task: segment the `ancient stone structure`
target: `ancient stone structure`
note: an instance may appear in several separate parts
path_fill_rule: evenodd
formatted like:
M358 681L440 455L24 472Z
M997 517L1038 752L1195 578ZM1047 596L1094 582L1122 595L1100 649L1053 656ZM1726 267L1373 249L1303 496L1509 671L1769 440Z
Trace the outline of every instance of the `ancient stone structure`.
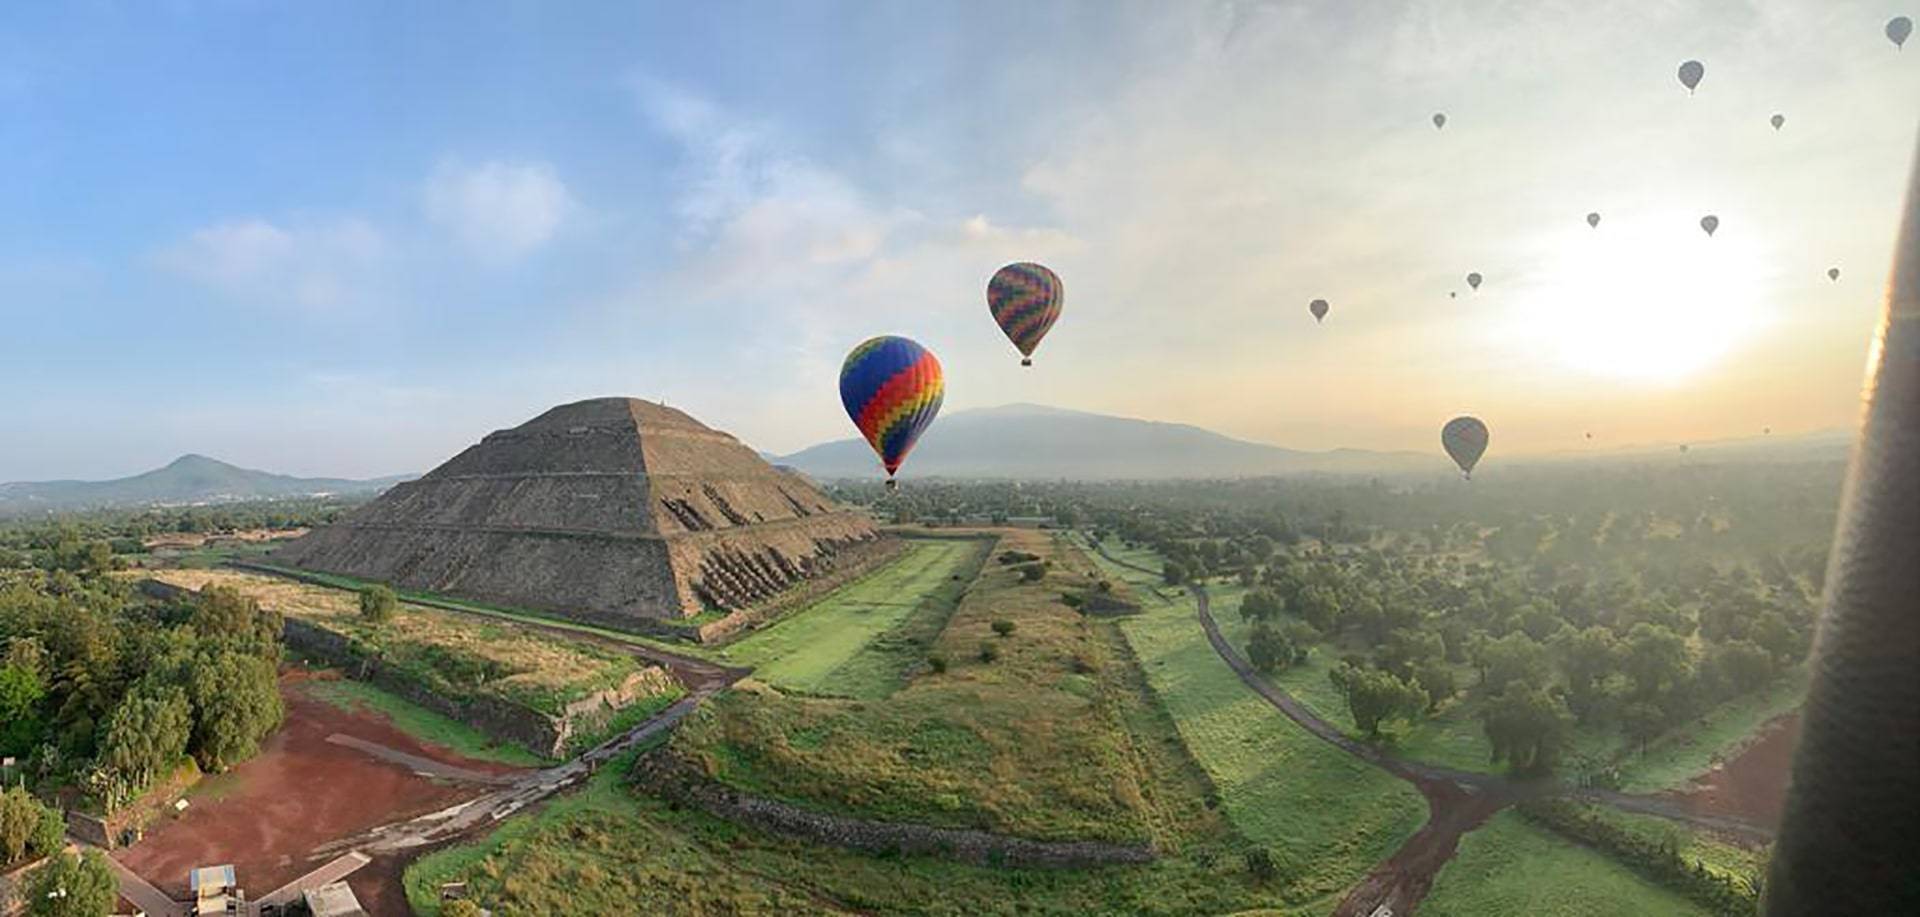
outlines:
M869 518L834 504L802 477L780 472L728 434L710 429L679 410L636 399L602 398L555 407L521 426L493 433L418 480L401 484L339 522L313 532L275 553L276 562L486 602L538 609L617 627L643 627L650 622L671 622L709 610L729 612L774 600L791 587L832 570L842 554L879 538Z

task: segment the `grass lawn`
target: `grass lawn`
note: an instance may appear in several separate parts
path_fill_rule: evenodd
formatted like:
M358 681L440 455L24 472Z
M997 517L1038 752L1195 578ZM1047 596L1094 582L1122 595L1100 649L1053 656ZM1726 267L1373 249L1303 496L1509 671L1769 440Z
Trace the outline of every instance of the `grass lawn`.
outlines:
M524 767L546 766L552 762L514 744L496 743L475 729L364 682L342 679L314 679L305 682L298 688L311 696L348 710L372 712L385 717L396 727L423 741L447 748L466 757Z
M1530 824L1515 812L1500 812L1484 826L1462 838L1455 858L1441 870L1419 912L1424 917L1608 917L1615 915L1657 915L1679 917L1710 914L1682 896L1650 883L1600 853L1567 841L1549 831Z
M1113 659L1099 628L1107 622L1080 615L1061 601L1062 592L1086 586L1091 568L1082 555L1041 531L1006 532L994 549L1034 553L1055 563L1039 582L1025 582L1013 568L991 563L967 587L966 596L916 660L909 680L881 701L791 695L754 678L706 704L677 730L671 749L722 782L799 805L875 818L987 829L1039 839L1141 841L1152 837L1154 817L1123 711L1133 696L1117 678L1127 661ZM1000 618L1014 623L1015 632L1002 638L990 628ZM931 658L944 659L945 671L934 671Z
M1285 901L1322 910L1409 837L1426 818L1426 804L1414 788L1324 743L1290 721L1247 688L1216 654L1200 628L1191 596L1172 601L1144 600L1142 614L1121 620L1119 625L1138 657L1155 693L1161 698L1189 749L1217 787L1227 819L1251 842L1269 847L1281 869ZM1108 563L1107 572L1144 587L1153 577Z
M1619 765L1623 789L1630 792L1649 792L1682 786L1695 776L1708 770L1717 760L1742 743L1765 723L1800 706L1806 695L1808 675L1803 665L1787 680L1763 692L1729 702L1711 712L1683 735L1671 736L1652 742L1645 751L1629 757Z
M907 668L924 659L924 646L918 642L935 636L971 582L992 545L992 539L966 540L909 540L902 556L876 571L831 593L820 601L734 643L722 652L726 662L754 667L756 678L780 688L816 694L872 699L885 697L901 685Z

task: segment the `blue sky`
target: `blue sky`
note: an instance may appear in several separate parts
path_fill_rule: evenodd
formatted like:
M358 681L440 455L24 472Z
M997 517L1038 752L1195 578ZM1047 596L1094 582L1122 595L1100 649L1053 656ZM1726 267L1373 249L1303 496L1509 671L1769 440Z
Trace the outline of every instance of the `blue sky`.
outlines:
M1616 444L1848 425L1912 143L1920 47L1896 51L1878 32L1899 2L1589 3L681 4L76 3L0 9L0 472L0 480L126 475L190 450L289 473L363 475L424 470L486 433L565 400L613 393L665 399L760 447L782 452L849 433L833 388L840 355L870 333L907 333L934 348L949 369L949 410L1024 400L1195 423L1284 446L1429 448L1444 417L1470 409L1489 420L1498 450L1553 451L1597 426ZM987 319L981 289L1000 263L1048 262L1066 279L1068 313L1026 373ZM1708 79L1688 98L1672 71L1689 56L1707 61ZM1324 327L1305 317L1313 297L1334 302ZM1725 220L1712 241L1693 226L1705 211ZM1581 222L1589 209L1606 213L1601 237ZM1459 279L1469 269L1490 279L1471 295Z

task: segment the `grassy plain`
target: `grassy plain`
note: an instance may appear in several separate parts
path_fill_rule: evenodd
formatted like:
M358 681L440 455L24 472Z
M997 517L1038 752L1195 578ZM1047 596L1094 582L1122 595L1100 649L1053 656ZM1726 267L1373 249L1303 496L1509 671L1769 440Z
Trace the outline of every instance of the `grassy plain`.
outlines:
M1626 913L1686 917L1710 913L1684 897L1650 883L1600 853L1568 841L1508 810L1461 839L1456 857L1441 870L1419 912L1424 917L1604 917Z
M257 599L263 606L338 633L415 675L441 695L455 699L486 693L555 714L566 704L619 684L641 667L632 656L582 642L576 642L404 602L388 622L377 624L362 618L354 592L231 569L153 570L152 577L194 591L208 585L230 586Z
M701 765L710 776L741 789L810 807L871 817L992 830L1042 839L1148 840L1154 820L1140 764L1123 719L1132 696L1117 676L1119 665L1096 622L1062 603L1062 592L1085 587L1090 569L1079 552L1043 532L1011 531L994 548L1035 554L1054 564L1038 582L1026 582L1014 567L994 563L981 570L941 629L922 646L909 679L881 701L790 694L756 678L715 699L683 724L671 744L675 753ZM1012 621L1015 629L1005 637L991 630L994 620ZM922 584L939 590L950 580L937 579ZM775 657L766 664L777 672L784 661Z
M524 767L543 766L552 762L517 745L495 742L473 728L367 683L348 679L316 679L304 682L300 689L312 696L346 710L373 712L385 717L397 728L421 740L450 749L465 757Z
M872 700L887 696L902 684L908 669L924 659L924 643L939 632L992 547L992 540L909 540L903 555L876 571L837 590L817 602L735 642L721 653L726 662L753 667L756 678L780 689Z
M1191 752L1217 788L1226 817L1250 842L1268 847L1278 865L1285 901L1322 910L1400 845L1426 818L1426 803L1412 787L1324 743L1280 714L1247 688L1213 650L1198 623L1193 597L1181 588L1157 586L1154 576L1102 560L1106 574L1132 582L1144 612L1122 620L1119 625Z

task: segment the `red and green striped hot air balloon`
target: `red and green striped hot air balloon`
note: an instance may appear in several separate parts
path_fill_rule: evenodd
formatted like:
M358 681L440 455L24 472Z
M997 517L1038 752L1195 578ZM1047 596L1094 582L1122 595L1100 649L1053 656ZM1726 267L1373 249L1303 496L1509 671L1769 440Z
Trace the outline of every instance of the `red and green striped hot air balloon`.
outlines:
M987 290L988 305L995 322L1023 355L1022 366L1030 366L1032 353L1059 317L1064 299L1064 290L1060 278L1050 269L1037 263L1021 262L1002 267L991 278Z
M909 338L888 335L871 338L854 348L844 361L839 384L843 405L855 425L876 452L888 475L887 487L894 489L893 477L922 433L931 425L943 402L944 386L941 364L931 352Z

